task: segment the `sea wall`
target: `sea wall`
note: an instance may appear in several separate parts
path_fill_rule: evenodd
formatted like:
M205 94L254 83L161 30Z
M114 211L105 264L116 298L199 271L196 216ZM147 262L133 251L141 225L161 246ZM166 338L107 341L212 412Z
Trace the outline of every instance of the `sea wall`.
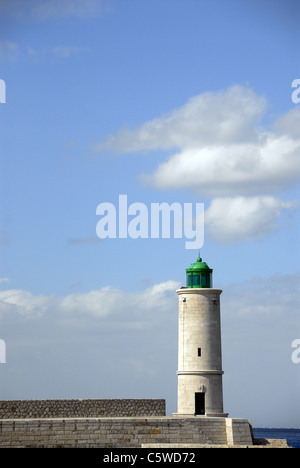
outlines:
M49 400L4 400L0 401L0 419L17 419L46 418L80 418L117 417L163 416L166 414L166 407L165 400L161 399L71 399L59 400L51 399Z
M226 418L207 418L152 417L148 418L92 418L44 419L30 419L0 420L0 448L26 447L49 448L138 448L148 444L169 444L172 448L175 444L212 445L227 445L228 443L238 445L252 445L252 439L250 425L248 420L234 420L234 424L228 424Z

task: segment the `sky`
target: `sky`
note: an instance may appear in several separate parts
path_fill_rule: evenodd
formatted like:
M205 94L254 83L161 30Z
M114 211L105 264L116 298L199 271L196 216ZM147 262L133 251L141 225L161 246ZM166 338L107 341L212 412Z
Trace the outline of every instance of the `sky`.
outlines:
M224 409L232 417L250 418L255 427L300 427L300 364L292 361L292 343L300 338L299 252L300 108L299 1L291 0L0 0L0 249L0 338L5 344L5 363L0 363L0 399L63 398L166 398L168 415L177 411L177 342L178 298L175 290L185 284L185 269L198 258L198 248L187 249L185 235L175 237L172 222L169 236L151 236L151 210L154 203L191 205L194 218L197 203L204 208L204 239L200 255L214 271L214 287L221 289ZM105 219L97 208L105 203L115 209L115 237L98 235L97 226L102 218L104 231L113 228L114 218ZM120 197L127 195L128 233L120 236ZM145 218L137 217L142 207L148 214L148 235L142 236Z

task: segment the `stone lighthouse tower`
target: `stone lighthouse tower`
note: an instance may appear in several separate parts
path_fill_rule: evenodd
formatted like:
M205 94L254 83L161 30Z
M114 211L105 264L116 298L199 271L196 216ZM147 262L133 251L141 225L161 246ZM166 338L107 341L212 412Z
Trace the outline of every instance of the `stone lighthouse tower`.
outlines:
M178 406L176 416L189 415L219 417L224 417L228 415L223 413L222 366L221 337L220 300L221 290L212 288L212 270L199 256L196 262L186 269L186 286L176 291L179 299L178 355Z

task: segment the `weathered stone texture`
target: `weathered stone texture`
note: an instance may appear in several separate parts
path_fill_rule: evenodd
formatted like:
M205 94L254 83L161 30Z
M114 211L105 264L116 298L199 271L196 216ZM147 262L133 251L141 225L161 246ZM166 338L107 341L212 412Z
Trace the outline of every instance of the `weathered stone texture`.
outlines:
M0 401L0 419L16 419L20 418L24 419L35 418L55 418L108 417L155 416L164 416L166 412L165 400L161 399L65 399L59 400L52 399L50 400L4 400Z
M202 414L209 416L225 416L223 410L222 365L220 299L221 290L210 288L182 288L177 291L179 302L178 343L178 400L177 415L192 415L196 414L195 395L200 391L205 394L205 410Z
M196 418L150 417L148 418L88 418L52 419L32 419L0 420L0 447L46 447L53 448L64 447L111 448L123 448L140 447L144 444L179 444L226 445L228 441L228 432L225 418ZM239 423L236 419L232 429L237 432L235 439L235 445L239 445L238 435ZM252 445L252 439L249 431L249 437L240 441L243 445ZM242 426L250 423L246 420L240 420Z

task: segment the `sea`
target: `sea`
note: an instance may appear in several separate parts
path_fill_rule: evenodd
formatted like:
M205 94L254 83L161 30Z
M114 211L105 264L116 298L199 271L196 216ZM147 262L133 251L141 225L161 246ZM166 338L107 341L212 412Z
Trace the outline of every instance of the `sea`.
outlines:
M276 439L285 439L290 447L296 448L300 448L300 429L286 428L253 428L254 438Z

